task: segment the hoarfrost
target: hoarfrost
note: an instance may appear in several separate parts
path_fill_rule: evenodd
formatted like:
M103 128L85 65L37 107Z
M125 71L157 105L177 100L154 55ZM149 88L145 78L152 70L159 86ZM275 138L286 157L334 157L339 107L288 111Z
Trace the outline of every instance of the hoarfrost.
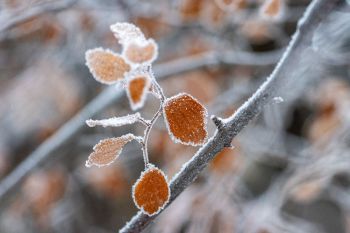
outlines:
M94 120L90 119L86 121L86 124L90 127L100 126L107 127L117 127L125 125L133 124L139 121L141 117L140 113L138 112L134 114L125 115L127 116L109 118L109 119L98 120Z

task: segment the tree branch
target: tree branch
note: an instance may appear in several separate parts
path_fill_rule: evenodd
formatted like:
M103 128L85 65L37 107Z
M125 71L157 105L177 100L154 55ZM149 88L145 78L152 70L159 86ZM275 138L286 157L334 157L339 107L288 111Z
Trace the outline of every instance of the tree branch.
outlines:
M28 155L24 161L20 164L7 176L0 182L0 201L18 184L22 181L24 177L30 173L33 169L52 156L54 152L75 136L85 125L85 120L93 117L119 99L123 96L124 91L120 88L116 90L115 86L110 86L83 108L79 113L66 123L53 135L39 146L38 148ZM169 62L157 65L154 67L154 71L157 76L157 80L160 81L173 75L213 65L230 64L240 65L242 61L245 65L249 63L249 60L244 60L243 57L254 57L254 54L243 52L236 52L232 51L229 59L224 62L217 61L217 57L214 52L209 52L193 56L182 58ZM277 62L279 57L277 52L259 54L258 58L252 59L251 65L271 65ZM271 57L271 54L274 54L274 61ZM259 62L259 60L263 60L266 62ZM271 59L266 59L267 56Z
M2 33L16 26L21 23L25 22L36 17L45 13L51 12L55 12L63 10L68 8L74 4L77 0L58 0L60 1L46 3L37 5L26 11L22 11L20 12L14 13L14 17L7 20L3 20L5 21L4 23L0 25L0 33Z
M180 172L176 174L170 182L171 196L170 200L165 208L171 204L184 189L192 183L215 155L222 150L225 146L230 144L233 138L254 118L259 114L264 106L272 100L279 86L288 79L287 69L293 66L299 58L299 52L307 46L311 46L311 39L313 32L324 18L342 1L340 0L314 0L309 6L303 16L300 20L297 29L280 61L277 65L272 73L267 79L248 101L241 106L234 115L229 118L223 120L223 130L217 130L214 136L195 154L191 160L184 164ZM157 215L151 217L146 215L140 211L119 231L124 233L129 232L140 232L147 227Z

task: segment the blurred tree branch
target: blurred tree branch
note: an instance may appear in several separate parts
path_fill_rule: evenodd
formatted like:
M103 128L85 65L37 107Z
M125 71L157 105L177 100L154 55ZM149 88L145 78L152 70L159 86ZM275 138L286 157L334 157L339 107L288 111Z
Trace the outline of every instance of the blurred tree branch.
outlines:
M43 14L51 12L56 12L64 10L75 4L78 0L60 0L58 1L52 2L52 1L34 6L31 8L27 10L22 10L19 12L11 14L11 15L15 15L14 16L8 19L3 19L4 22L0 24L0 34L3 38L3 33L12 28L17 26L18 25L34 18Z
M218 129L214 136L195 154L191 160L184 164L180 172L175 175L171 181L170 185L171 191L171 197L169 202L165 208L171 204L184 189L192 183L216 154L226 147L230 147L233 138L253 119L259 114L265 105L269 103L277 92L279 87L281 87L288 78L288 70L295 65L297 60L300 59L300 51L311 45L312 36L314 31L323 19L325 19L336 6L345 1L337 0L314 0L309 6L303 16L299 21L298 27L284 54L272 73L250 99L245 103L230 117L226 119L221 119L214 116L212 118ZM151 217L146 215L139 211L119 232L140 232L147 227L158 214Z

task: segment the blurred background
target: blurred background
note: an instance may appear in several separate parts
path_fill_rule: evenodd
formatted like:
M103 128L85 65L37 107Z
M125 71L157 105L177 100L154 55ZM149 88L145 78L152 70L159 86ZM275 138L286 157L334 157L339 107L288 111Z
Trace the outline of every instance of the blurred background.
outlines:
M104 233L115 232L138 211L131 198L131 188L144 168L140 146L133 142L128 144L117 162L102 168L85 168L85 161L98 140L131 132L142 135L144 125L138 124L116 128L86 127L85 120L92 117L99 119L132 113L125 95L112 88L107 88L94 80L85 65L85 50L97 47L109 48L117 52L121 49L108 26L116 22L131 22L140 27L147 37L153 37L159 44L159 55L154 68L167 97L180 92L188 92L202 102L211 114L223 117L229 116L250 96L272 71L282 54L296 28L298 22L310 0L125 0L0 0L0 178L0 232L8 233L85 232ZM185 190L155 221L145 232L223 233L230 232L259 233L293 232L337 233L350 232L350 7L344 1L337 10L328 15L313 34L311 44L301 45L300 56L288 69L291 81L280 87L279 95L264 110L233 142L235 148L222 150L194 183ZM163 121L159 120L151 134L149 144L150 161L164 170L169 179L191 158L198 148L176 144L170 140ZM150 95L141 113L149 119L159 106L158 100ZM209 122L210 136L216 131L213 123Z

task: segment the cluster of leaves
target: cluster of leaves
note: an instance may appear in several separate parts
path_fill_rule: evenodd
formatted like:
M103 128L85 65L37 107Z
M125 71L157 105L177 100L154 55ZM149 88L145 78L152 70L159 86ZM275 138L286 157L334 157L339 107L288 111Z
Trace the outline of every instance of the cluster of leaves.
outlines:
M152 39L146 39L144 35L139 28L132 24L126 23L116 23L110 27L118 41L122 46L122 53L118 54L108 49L98 48L86 51L86 63L95 79L101 83L110 85L119 83L126 91L131 108L135 110L143 107L148 93L154 94L160 101L160 107L151 120L144 119L139 112L125 116L99 120L87 120L86 123L91 127L97 126L110 127L118 127L124 125L140 122L145 125L144 135L141 137L130 133L119 137L103 139L95 146L86 163L87 167L95 166L102 167L110 164L117 159L121 153L124 146L130 141L135 140L141 144L145 163L145 170L137 181L133 187L133 195L134 201L137 207L150 216L159 212L167 203L170 197L170 191L168 182L166 177L162 170L149 163L147 148L147 142L149 134L153 125L159 116L163 114L168 131L173 141L188 145L196 146L204 144L207 139L207 109L202 105L193 97L186 93L181 93L169 98L165 97L162 89L154 77L152 70L152 64L157 57L158 49L156 42Z

